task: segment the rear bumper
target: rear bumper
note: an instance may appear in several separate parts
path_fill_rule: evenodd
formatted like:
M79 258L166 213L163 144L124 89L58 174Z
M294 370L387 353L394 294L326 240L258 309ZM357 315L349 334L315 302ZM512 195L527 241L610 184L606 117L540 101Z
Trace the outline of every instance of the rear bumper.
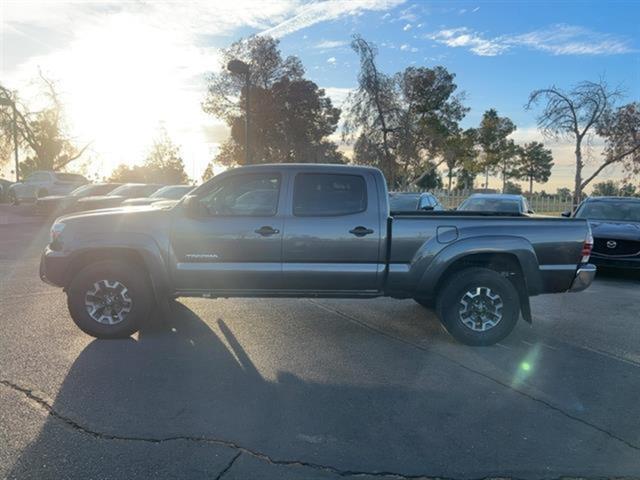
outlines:
M580 266L577 271L574 279L568 291L571 292L577 292L582 291L589 287L595 277L596 271L596 266L592 264L587 264Z

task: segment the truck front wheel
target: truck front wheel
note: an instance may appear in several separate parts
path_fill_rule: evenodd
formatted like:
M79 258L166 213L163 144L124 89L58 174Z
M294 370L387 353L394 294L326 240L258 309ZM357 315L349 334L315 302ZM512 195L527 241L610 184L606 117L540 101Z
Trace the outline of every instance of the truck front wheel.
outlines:
M493 270L477 267L471 267L458 272L445 280L446 284L440 291L437 300L436 309L442 323L449 333L457 340L465 344L475 346L483 346L495 344L506 337L514 328L520 313L519 299L517 291L511 282L499 273Z
M80 329L91 336L104 339L125 338L136 332L148 317L152 306L152 292L143 269L132 267L120 261L98 261L85 267L73 278L67 292L68 307L73 320Z

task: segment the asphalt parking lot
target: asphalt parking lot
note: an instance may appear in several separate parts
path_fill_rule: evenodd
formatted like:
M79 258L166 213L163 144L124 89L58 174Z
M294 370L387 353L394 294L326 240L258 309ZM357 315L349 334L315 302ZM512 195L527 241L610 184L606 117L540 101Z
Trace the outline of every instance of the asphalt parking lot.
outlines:
M618 274L600 275L587 292L533 298L534 325L520 322L511 336L494 347L472 348L457 344L443 331L433 314L411 301L381 299L369 301L334 300L182 299L175 307L167 326L144 330L130 340L100 341L84 335L71 321L62 292L41 282L37 274L39 255L46 240L47 226L39 219L2 204L0 220L0 478L74 478L303 479L366 478L481 478L640 477L640 279Z

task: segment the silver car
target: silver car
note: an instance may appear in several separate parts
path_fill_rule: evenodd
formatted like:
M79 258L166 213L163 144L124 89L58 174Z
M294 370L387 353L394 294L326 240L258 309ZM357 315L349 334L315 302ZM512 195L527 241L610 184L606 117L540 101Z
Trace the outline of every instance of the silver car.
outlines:
M37 198L52 195L66 195L82 185L89 183L87 179L83 176L78 174L47 171L36 171L29 175L23 182L15 183L9 187L8 197L12 203L17 204L24 201L35 201Z

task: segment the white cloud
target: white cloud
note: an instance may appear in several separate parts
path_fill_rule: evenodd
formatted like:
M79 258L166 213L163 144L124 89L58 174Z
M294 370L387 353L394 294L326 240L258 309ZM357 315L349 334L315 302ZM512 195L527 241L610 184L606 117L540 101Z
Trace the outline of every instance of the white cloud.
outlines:
M409 23L407 24L403 27L403 31L409 31L412 27L413 26Z
M323 87L327 96L331 98L333 105L338 107L342 107L348 96L354 89L349 88L337 87Z
M626 39L607 34L592 31L582 27L562 24L558 24L548 28L515 35L505 35L489 38L482 34L465 27L441 30L427 35L427 38L450 47L463 47L480 56L495 56L517 47L522 47L550 53L554 55L608 55L629 53L634 51Z
M403 44L400 46L400 50L404 51L408 51L410 48L411 47L407 44Z
M465 27L460 28L441 30L427 36L427 38L451 47L465 47L474 53L481 56L495 56L501 54L510 47L494 39L487 39Z
M347 41L337 40L323 40L313 46L315 47L313 48L322 49L330 49L344 46L348 44L348 42Z
M328 0L323 2L318 2L300 5L295 10L295 14L276 25L261 32L261 34L280 38L299 30L324 21L333 20L346 16L358 15L366 11L383 11L394 7L404 2L406 0ZM258 2L261 3L271 3L269 2Z
M330 57L325 61L331 65L335 65L337 61L336 58L337 57Z

